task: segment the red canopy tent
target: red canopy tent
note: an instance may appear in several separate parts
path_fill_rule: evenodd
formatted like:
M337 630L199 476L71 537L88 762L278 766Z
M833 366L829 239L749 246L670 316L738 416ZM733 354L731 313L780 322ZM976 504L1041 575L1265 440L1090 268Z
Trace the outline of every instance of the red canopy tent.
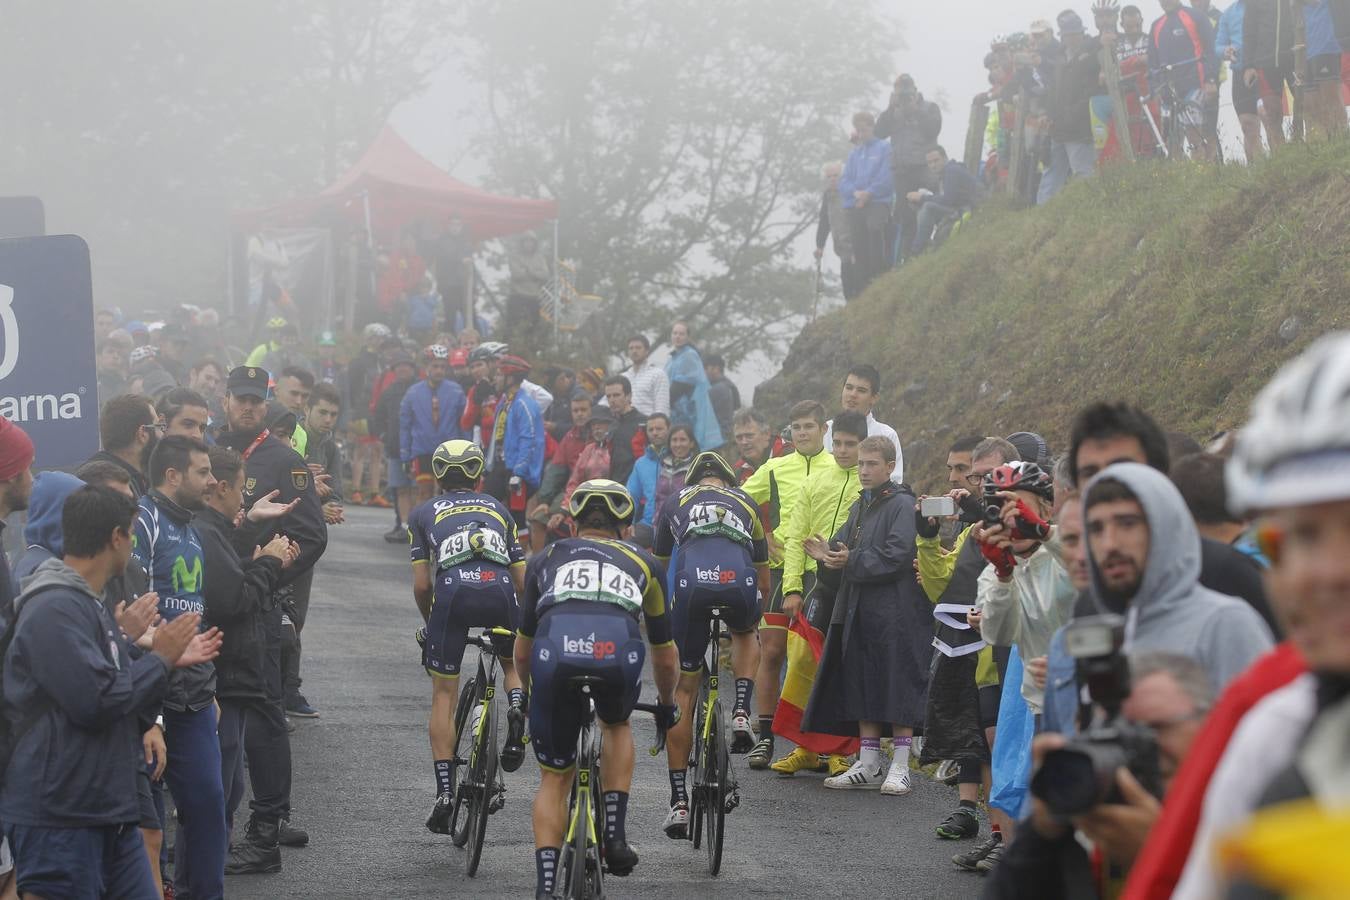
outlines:
M486 240L524 232L557 218L557 202L506 197L474 188L459 181L419 154L387 124L357 163L338 180L313 197L298 199L265 209L235 213L235 226L246 229L317 224L335 214L364 225L368 204L371 231L381 240L395 236L403 226L421 221L442 224L455 214L462 218L475 240Z
M437 232L455 215L462 219L474 241L482 241L525 232L557 218L556 201L515 198L493 194L462 183L417 152L387 124L357 163L332 184L313 197L301 198L263 209L235 212L232 217L237 240L242 240L242 234L300 228L323 229L343 221L355 230L368 231L372 244L384 242L392 245L405 226L430 225ZM317 319L332 325L335 304L331 289L321 291ZM231 239L231 312L236 308L235 274L236 246ZM345 299L347 328L353 327L356 295L349 292ZM331 247L324 263L327 281L331 286ZM473 321L473 290L467 299L469 320ZM242 283L248 283L249 273L244 270Z

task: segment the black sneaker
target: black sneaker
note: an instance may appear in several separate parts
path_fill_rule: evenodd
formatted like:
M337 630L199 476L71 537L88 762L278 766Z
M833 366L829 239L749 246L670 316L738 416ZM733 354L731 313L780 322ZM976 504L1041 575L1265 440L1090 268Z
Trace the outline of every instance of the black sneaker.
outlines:
M966 807L960 806L949 814L943 822L936 826L936 832L939 837L951 840L959 840L973 838L979 834L979 822L973 811Z
M1001 841L982 859L976 865L976 869L980 874L985 875L989 874L1001 861L1005 849Z
M319 712L316 708L312 707L303 695L299 694L295 694L286 701L286 714L293 717L302 718L319 718Z
M282 818L279 823L278 836L278 842L282 847L299 848L306 847L309 842L309 834L302 829L294 827L288 818Z
M1001 833L995 832L985 841L968 851L952 857L952 861L958 868L968 871L980 871L978 865L997 848L1001 856L1002 848Z
M523 710L516 706L509 706L507 712L507 720L508 730L506 739L500 755L501 768L508 773L518 770L524 760L524 744L525 718Z
M406 527L400 526L396 526L383 536L385 541L392 544L407 543L409 540L409 533Z
M607 838L604 842L604 860L608 873L618 877L625 877L629 875L639 861L638 855L624 840L611 840Z
M452 799L450 793L443 793L437 796L433 809L426 822L427 829L433 833L446 835L450 833L449 827L452 810Z
M767 769L771 763L774 750L774 741L772 737L762 737L756 742L747 759L749 768L756 770Z

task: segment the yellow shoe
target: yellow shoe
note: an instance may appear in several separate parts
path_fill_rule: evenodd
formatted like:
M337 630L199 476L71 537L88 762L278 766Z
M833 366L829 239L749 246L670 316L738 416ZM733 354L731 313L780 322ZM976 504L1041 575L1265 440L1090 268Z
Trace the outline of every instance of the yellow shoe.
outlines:
M816 771L820 765L820 757L815 753L806 750L798 746L786 756L772 763L770 768L782 775L791 776L800 771Z
M826 759L827 772L830 777L839 775L847 771L850 767L850 763L847 757L840 755L829 755Z

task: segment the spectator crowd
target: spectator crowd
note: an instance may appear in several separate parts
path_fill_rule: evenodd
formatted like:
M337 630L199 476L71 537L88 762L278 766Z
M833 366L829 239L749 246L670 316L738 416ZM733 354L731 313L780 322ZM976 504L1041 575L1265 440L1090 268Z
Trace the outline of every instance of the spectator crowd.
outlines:
M1341 803L1345 616L1343 455L1350 338L1329 336L1288 366L1256 400L1248 427L1201 445L1126 403L1094 403L1080 409L1062 443L1030 430L952 441L944 491L919 496L906 482L901 434L875 415L885 386L878 367L861 360L842 374L838 397L803 397L783 411L744 406L719 357L702 353L685 322L672 325L666 364L653 363L651 338L635 333L621 349L629 364L618 371L538 365L467 326L456 333L371 322L346 352L326 333L309 345L281 318L247 354L222 343L218 324L181 310L171 322L151 327L98 314L102 450L71 474L45 470L19 425L0 421L0 497L6 513L27 509L22 549L0 581L5 614L3 688L10 752L0 814L22 891L47 896L102 878L108 896L222 896L225 873L273 873L308 836L292 819L291 719L321 715L301 691L300 647L316 566L350 505L383 506L395 520L386 540L403 544L411 507L437 493L429 458L443 441L471 439L485 451L484 489L509 508L529 553L572 534L567 498L584 481L605 477L625 485L637 504L632 541L651 546L655 511L682 489L693 457L709 448L722 454L759 510L769 546L770 585L762 598L750 768L785 775L823 771L825 787L903 796L928 775L954 786L954 807L934 828L939 837L970 844L951 858L955 867L988 875L987 896L1002 897L1247 895L1272 877L1255 823L1280 827L1265 811L1299 798ZM229 843L248 768L252 796L241 838ZM936 158L913 163L909 187L941 169ZM873 121L859 117L859 133L875 143Z
M974 98L963 160L953 159L940 141L943 121L938 105L924 97L911 74L900 74L882 111L860 110L852 116L851 149L846 161L826 163L816 237L816 259L830 246L839 261L843 297L852 300L878 275L946 239L993 192L1008 192L1029 204L1045 204L1073 178L1087 178L1117 161L1184 156L1207 161L1221 160L1220 108L1230 106L1240 125L1245 159L1254 161L1289 140L1307 135L1343 135L1347 126L1346 105L1350 98L1350 66L1342 62L1350 46L1350 5L1342 0L1235 0L1223 10L1207 0L1158 0L1157 10L1097 0L1085 15L1069 7L1053 18L1032 20L1026 31L994 37L984 60L989 89Z

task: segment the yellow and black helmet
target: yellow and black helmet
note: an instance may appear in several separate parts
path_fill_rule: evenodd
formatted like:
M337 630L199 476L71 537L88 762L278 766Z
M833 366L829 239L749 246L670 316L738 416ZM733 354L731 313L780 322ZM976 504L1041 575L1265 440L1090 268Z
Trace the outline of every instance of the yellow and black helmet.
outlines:
M603 504L604 509L620 524L628 524L632 521L635 510L635 504L628 490L617 482L607 479L591 479L580 484L573 492L567 504L567 513L575 519L579 518L587 508L596 504Z
M454 439L441 443L432 454L432 474L439 481L451 470L457 470L471 481L477 480L484 468L485 460L482 449L476 444L470 441L461 439Z
M696 484L704 477L714 476L720 479L728 486L735 486L739 483L736 473L721 455L715 451L702 451L692 460L687 474L686 483L691 485Z

